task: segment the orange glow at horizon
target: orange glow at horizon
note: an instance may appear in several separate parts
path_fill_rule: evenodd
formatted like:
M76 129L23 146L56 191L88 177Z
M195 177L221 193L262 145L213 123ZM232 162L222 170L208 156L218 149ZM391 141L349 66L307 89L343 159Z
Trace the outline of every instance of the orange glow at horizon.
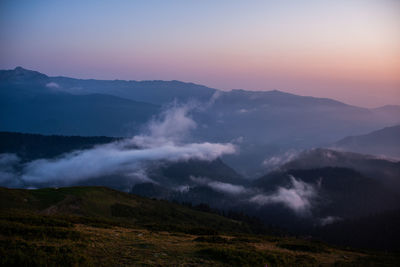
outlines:
M198 83L225 90L237 88L253 90L269 90L276 89L300 94L334 98L352 104L371 107L387 104L400 104L400 0L348 0L326 1L309 0L299 1L226 1L184 1L172 0L168 3L159 0L156 4L145 1L141 2L98 3L94 1L81 2L76 0L60 3L45 0L22 3L5 0L0 8L0 68L13 68L18 65L52 75L61 75L80 78L140 80L179 80Z

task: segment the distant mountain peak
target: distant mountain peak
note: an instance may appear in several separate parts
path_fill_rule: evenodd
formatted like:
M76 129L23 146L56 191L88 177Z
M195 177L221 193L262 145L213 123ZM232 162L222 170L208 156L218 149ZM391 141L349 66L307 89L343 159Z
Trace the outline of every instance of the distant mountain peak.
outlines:
M47 77L48 76L44 74L37 71L26 69L20 66L17 66L13 71L15 72L13 73L20 74L34 74L32 73L42 75Z
M18 66L13 70L16 71L26 71L26 69L22 68L24 67Z
M26 69L20 66L18 66L14 69L8 70L1 70L0 73L0 79L2 80L15 81L22 82L35 80L40 81L44 79L48 79L48 76L42 73L35 71Z

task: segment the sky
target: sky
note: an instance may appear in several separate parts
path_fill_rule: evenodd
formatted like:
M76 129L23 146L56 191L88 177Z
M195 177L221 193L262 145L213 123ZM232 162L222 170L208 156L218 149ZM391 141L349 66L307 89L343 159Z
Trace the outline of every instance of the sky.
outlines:
M367 107L375 107L387 104L400 104L400 0L266 0L262 1L246 0L171 0L115 1L0 0L0 69L10 69L20 66L54 76L58 75L82 78L141 80L178 80L197 83L220 89L279 90L297 94L332 98L351 104Z

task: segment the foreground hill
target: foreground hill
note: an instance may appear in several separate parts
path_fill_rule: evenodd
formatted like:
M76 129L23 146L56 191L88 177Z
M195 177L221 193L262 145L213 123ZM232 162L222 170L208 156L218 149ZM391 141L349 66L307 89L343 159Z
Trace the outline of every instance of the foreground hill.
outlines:
M363 247L382 249L387 249L400 248L400 209L395 210L390 210L355 219L341 220L335 223L327 225L323 227L315 229L313 234L325 240L329 240L330 243L338 244L342 246Z
M352 136L344 138L333 144L334 148L358 153L378 155L389 157L400 158L400 125L391 127L387 127L364 135Z
M332 265L343 266L353 266L369 264L379 264L383 266L394 266L399 260L394 254L381 254L343 250L330 247L321 243L286 237L271 237L253 234L249 225L212 214L198 211L163 201L152 200L100 187L72 187L70 188L30 190L21 190L1 188L0 200L0 265L5 266L69 266L73 265L86 266L144 266L148 265L173 266L266 266L328 266Z
M13 214L26 213L58 216L59 215L82 216L105 221L112 220L115 224L126 225L134 225L156 230L168 230L172 229L181 232L212 231L210 233L219 232L250 232L250 228L242 223L211 214L198 212L182 206L162 201L152 200L106 188L107 187L71 187L69 188L28 190L20 189L11 189L1 188L1 202L0 207L3 214Z

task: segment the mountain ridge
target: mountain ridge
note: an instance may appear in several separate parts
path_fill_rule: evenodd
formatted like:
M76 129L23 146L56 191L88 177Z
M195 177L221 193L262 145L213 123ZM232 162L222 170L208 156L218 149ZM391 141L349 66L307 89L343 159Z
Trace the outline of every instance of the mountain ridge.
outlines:
M186 116L196 124L196 129L190 132L191 141L198 142L235 143L240 153L223 157L224 161L233 166L244 176L254 177L267 171L263 164L268 157L275 157L289 149L300 150L329 145L346 136L360 134L376 130L383 127L400 123L400 111L385 108L383 112L345 104L336 100L306 96L300 96L276 90L268 91L247 91L243 90L221 91L192 83L155 81L143 81L81 80L70 78L41 78L36 82L30 79L17 79L17 83L0 79L0 131L28 132L44 134L51 134L93 136L100 135L125 137L139 134L149 121L176 106L184 106L188 109ZM16 72L23 71L19 67Z
M250 90L240 89L222 90L209 87L204 85L191 82L187 82L176 80L131 80L115 79L111 80L107 79L94 79L90 78L88 79L76 78L65 76L49 76L40 72L33 70L26 69L20 66L15 67L17 68L5 70L0 70L0 79L4 79L4 74L15 74L16 77L20 73L31 74L26 76L33 76L37 75L43 78L47 78L50 82L59 80L63 81L84 82L105 82L109 83L116 82L131 84L140 84L145 85L151 83L165 84L170 84L174 85L194 87L202 88L205 90L210 90L210 89L214 92L227 93L231 93L244 92L251 95L254 94L278 94L286 96L295 97L300 97L304 99L312 99L321 101L325 101L340 105L351 106L359 108L365 108L354 105L349 104L330 98L309 96L299 95L275 89L271 90ZM14 75L8 75L12 77ZM375 108L377 109L381 107Z
M372 154L378 156L385 156L400 159L400 125L394 125L396 126L385 127L385 128L361 135L349 136L342 139L336 142L332 146L332 148L344 150L366 154Z

